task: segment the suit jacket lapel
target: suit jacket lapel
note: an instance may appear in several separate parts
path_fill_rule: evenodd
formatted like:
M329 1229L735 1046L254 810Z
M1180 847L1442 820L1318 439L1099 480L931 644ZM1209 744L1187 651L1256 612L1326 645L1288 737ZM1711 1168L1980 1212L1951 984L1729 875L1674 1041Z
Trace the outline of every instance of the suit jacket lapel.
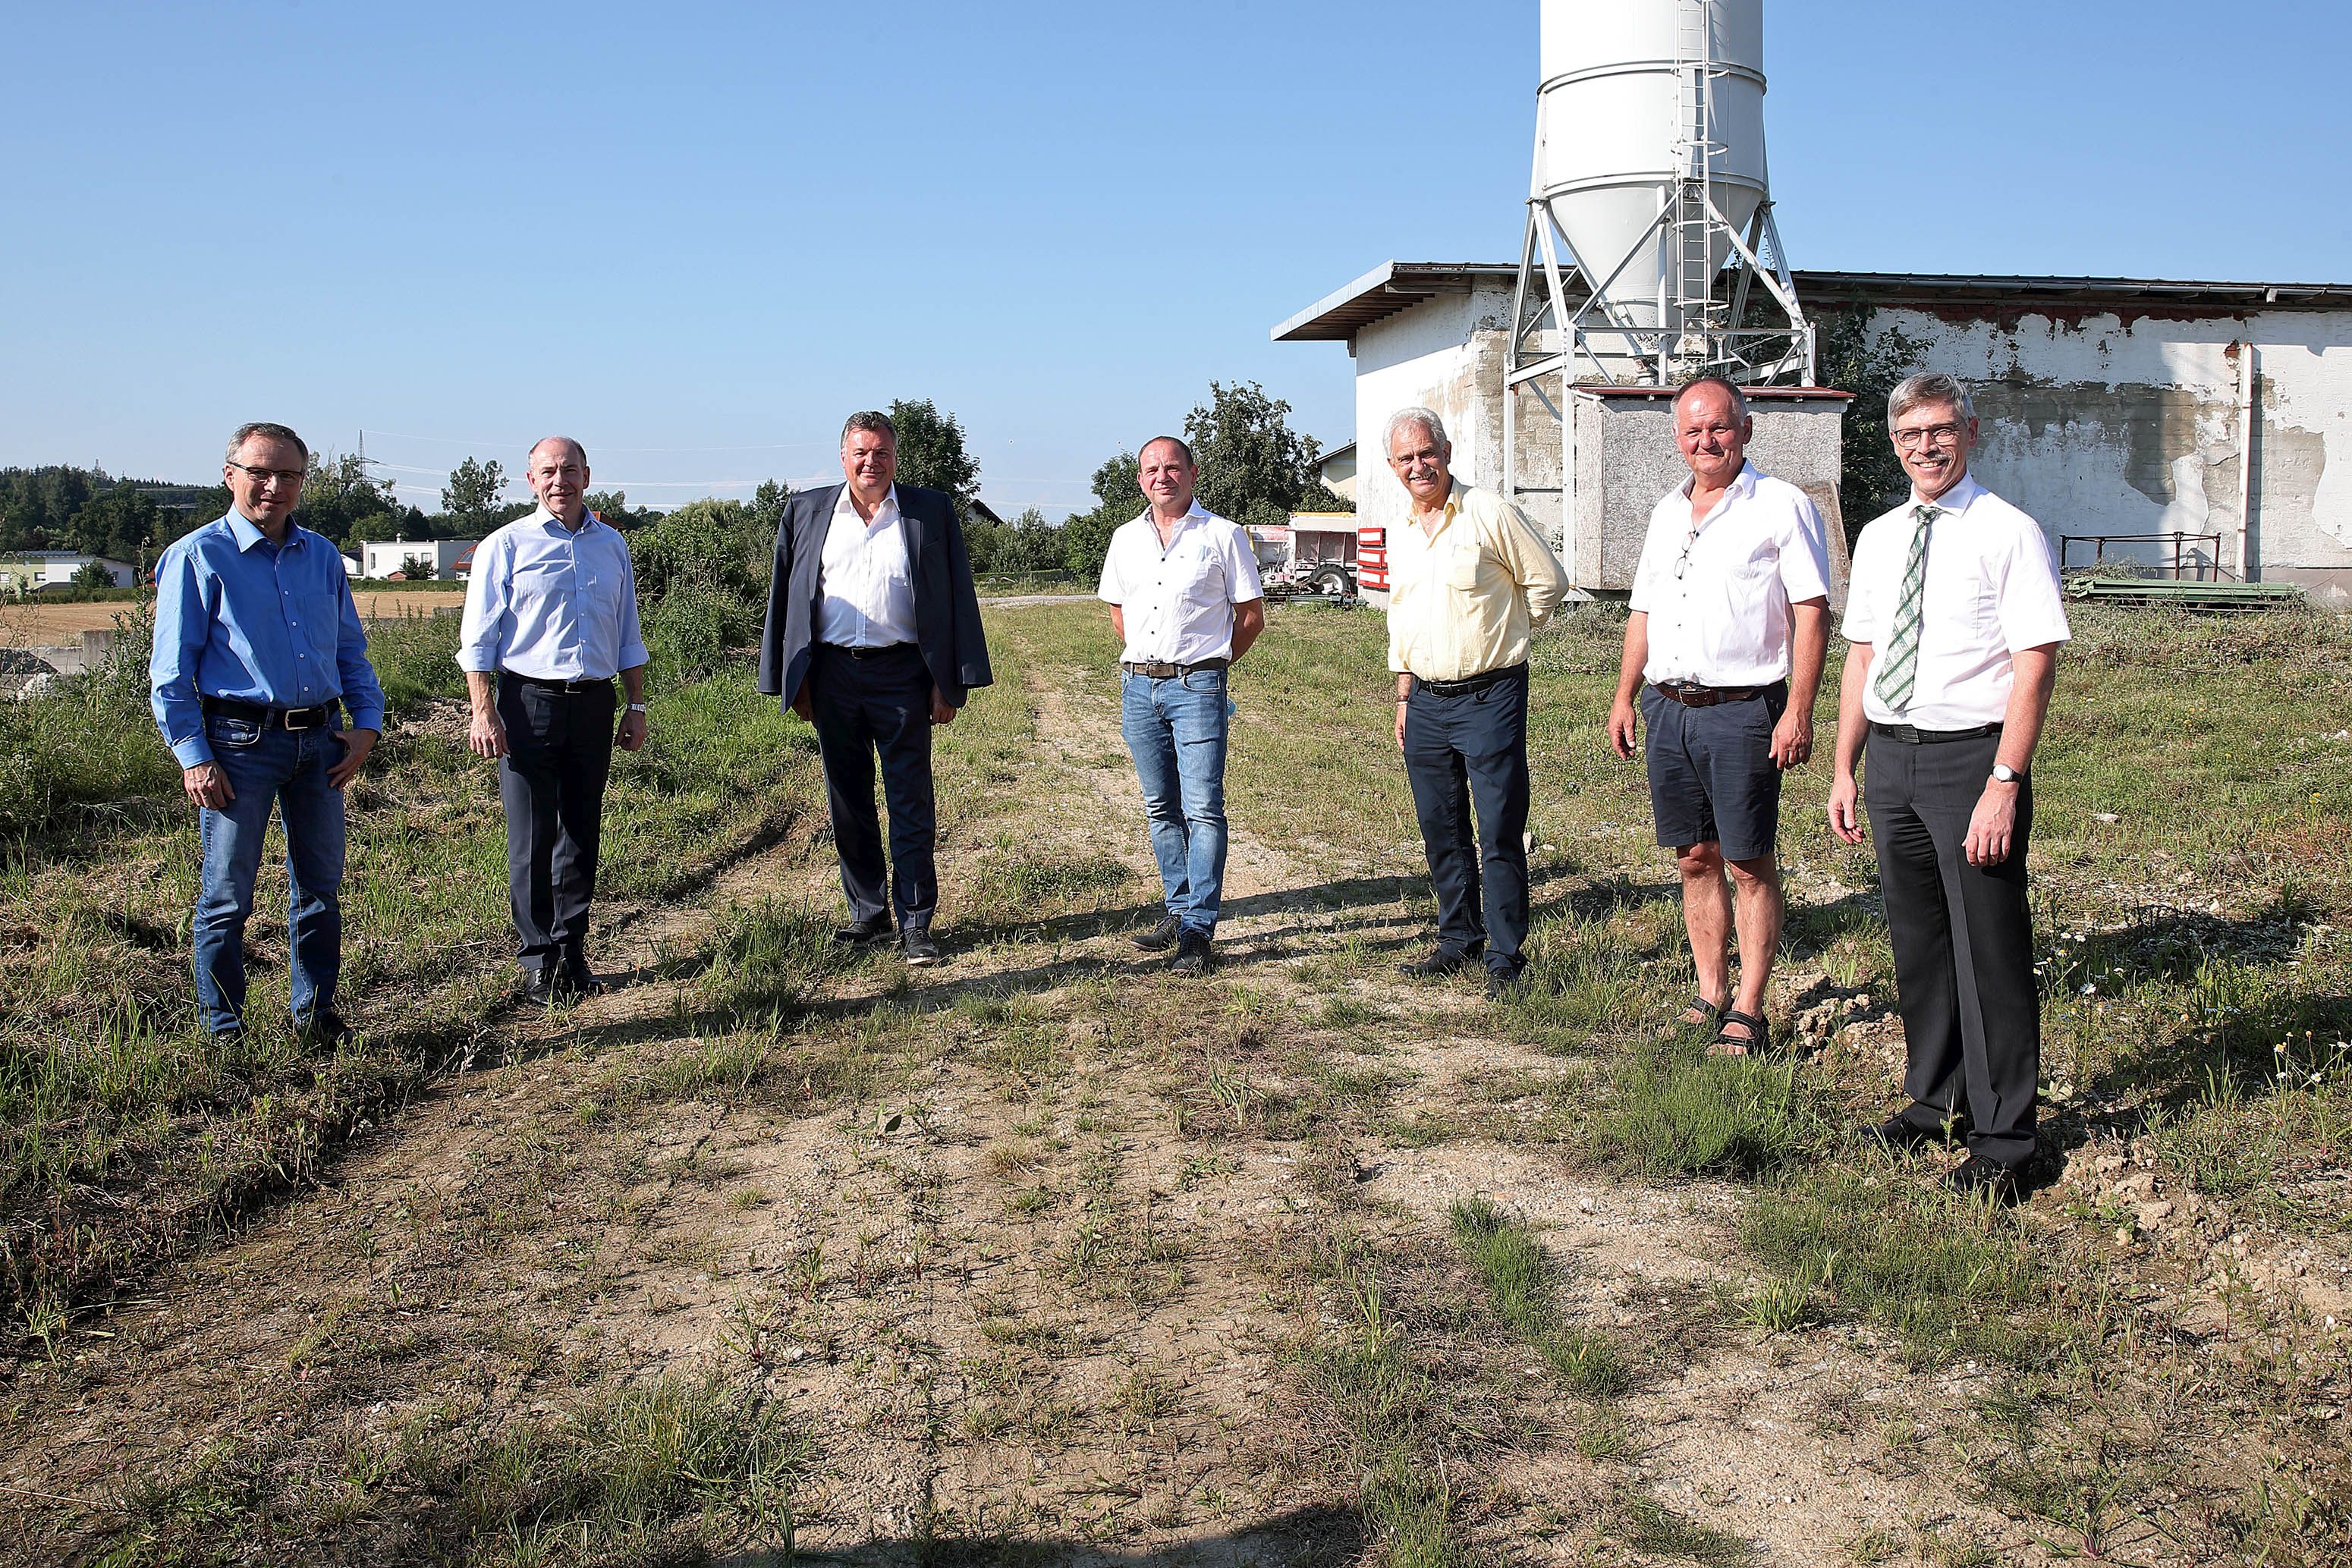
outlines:
M926 521L919 517L914 507L908 504L908 496L902 490L899 496L900 527L908 558L910 581L915 580Z

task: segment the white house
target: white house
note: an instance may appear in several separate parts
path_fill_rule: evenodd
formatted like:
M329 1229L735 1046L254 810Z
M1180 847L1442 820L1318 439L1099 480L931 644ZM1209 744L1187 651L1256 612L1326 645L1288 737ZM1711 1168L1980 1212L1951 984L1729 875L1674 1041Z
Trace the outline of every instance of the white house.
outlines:
M357 577L383 580L400 573L406 580L461 580L470 567L476 539L437 539L411 541L365 541L359 546ZM422 559L428 568L424 573L410 573L407 566L412 559Z
M2077 567L2096 551L2162 566L2175 546L2229 577L2301 584L2317 601L2352 609L2352 286L1810 272L1795 273L1796 291L1808 312L1861 311L1874 340L1892 329L1916 347L1907 363L1956 374L1969 389L1983 423L1974 472L2034 516ZM1516 267L1508 265L1389 262L1273 329L1276 341L1344 343L1353 361L1358 444L1377 450L1390 413L1416 402L1441 412L1454 438L1455 472L1473 483L1500 488L1506 413L1503 377ZM1559 472L1561 423L1532 397L1522 397L1512 433L1524 468ZM1393 524L1405 511L1402 487L1376 463L1355 498L1365 525Z
M69 586L78 573L94 561L105 569L112 585L121 589L137 586L138 570L131 564L82 552L58 550L37 550L0 556L0 593L21 594Z

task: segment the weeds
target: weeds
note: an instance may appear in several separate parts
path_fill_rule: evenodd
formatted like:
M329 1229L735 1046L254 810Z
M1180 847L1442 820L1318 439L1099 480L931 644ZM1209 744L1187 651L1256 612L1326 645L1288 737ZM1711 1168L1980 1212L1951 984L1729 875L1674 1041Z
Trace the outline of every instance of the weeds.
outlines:
M1631 1381L1615 1344L1606 1334L1566 1323L1558 1307L1556 1271L1524 1223L1508 1218L1486 1198L1475 1197L1455 1203L1451 1213L1451 1228L1456 1243L1485 1282L1494 1311L1519 1337L1540 1354L1571 1390L1589 1396L1604 1399L1623 1392Z

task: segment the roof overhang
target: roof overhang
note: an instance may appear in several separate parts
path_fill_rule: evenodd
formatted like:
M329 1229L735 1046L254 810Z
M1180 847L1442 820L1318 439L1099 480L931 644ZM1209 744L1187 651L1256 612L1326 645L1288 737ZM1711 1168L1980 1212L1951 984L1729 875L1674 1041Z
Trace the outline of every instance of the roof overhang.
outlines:
M2128 318L2228 316L2271 309L2352 309L2352 285L2173 280L2086 277L2029 277L1801 271L1791 274L1800 300L1813 306L1867 305L1997 318L2033 312L2078 316L2109 311ZM1390 262L1383 264L1272 329L1273 341L1349 341L1364 328L1431 298L1467 293L1480 286L1512 287L1518 270L1509 264Z

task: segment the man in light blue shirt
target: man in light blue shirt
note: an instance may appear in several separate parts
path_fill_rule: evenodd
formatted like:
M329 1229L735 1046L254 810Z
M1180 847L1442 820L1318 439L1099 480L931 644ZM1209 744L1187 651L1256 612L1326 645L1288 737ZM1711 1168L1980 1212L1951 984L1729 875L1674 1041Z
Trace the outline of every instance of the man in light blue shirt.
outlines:
M602 804L614 744L634 752L646 740L645 664L632 563L625 539L587 510L590 473L583 447L557 435L532 447L526 474L541 509L496 530L475 549L457 660L467 674L472 710L468 744L478 756L499 759L500 790L507 815L510 899L529 998L543 1004L572 1001L602 989L583 955L600 841ZM628 699L615 733L613 681L617 674Z
M334 1009L341 946L340 887L346 852L343 789L361 770L381 731L384 705L338 548L291 521L308 467L308 448L290 428L258 423L241 425L230 441L223 476L234 499L230 513L175 541L159 560L151 678L152 710L183 771L184 792L200 811L203 850L200 891L193 920L195 981L204 1028L217 1036L243 1030L246 997L243 940L273 800L279 806L288 845L290 1007L299 1029L313 1038L337 1043L348 1031ZM341 728L340 706L348 706L352 727Z

